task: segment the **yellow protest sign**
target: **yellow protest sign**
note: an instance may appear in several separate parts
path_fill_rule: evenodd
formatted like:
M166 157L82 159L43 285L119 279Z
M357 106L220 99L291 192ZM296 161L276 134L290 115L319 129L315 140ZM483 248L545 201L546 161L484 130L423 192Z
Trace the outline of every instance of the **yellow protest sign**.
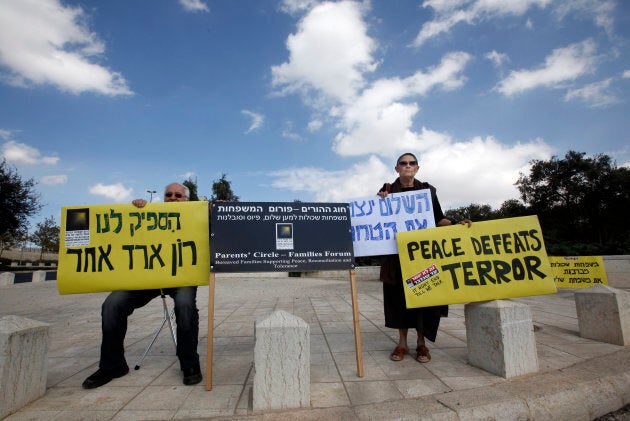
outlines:
M59 262L57 277L58 290L62 294L123 290L132 290L201 285L207 285L209 278L209 241L208 202L151 203L140 209L131 204L115 205L68 206L62 208Z
M549 259L557 288L587 288L599 284L608 285L606 272L603 260L601 256L550 256Z
M398 233L397 237L407 308L412 308L548 294L556 293L556 288L544 244L540 226L536 215L472 223L471 227L459 225Z

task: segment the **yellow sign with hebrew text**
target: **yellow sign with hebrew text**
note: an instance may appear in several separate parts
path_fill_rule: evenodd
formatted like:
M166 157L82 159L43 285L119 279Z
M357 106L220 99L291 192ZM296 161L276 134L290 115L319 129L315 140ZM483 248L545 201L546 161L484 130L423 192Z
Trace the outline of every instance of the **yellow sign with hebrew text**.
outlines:
M208 202L186 202L151 203L142 208L129 204L77 206L62 207L59 261L57 279L58 291L63 294L125 290L133 290L202 285L208 285L210 266L208 208Z
M397 238L407 308L424 307L537 295L552 294L556 292L554 279L544 245L542 232L536 215L472 223L471 227L458 225L398 233Z
M606 272L602 256L550 256L549 258L554 276L555 281L557 288L587 288L599 284L608 285Z

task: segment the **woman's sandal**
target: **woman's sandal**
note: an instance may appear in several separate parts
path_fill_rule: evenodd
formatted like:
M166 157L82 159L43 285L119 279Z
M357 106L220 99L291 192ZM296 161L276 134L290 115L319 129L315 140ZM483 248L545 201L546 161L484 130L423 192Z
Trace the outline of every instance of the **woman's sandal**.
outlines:
M407 348L405 348L401 346L397 346L394 350L390 355L390 359L393 361L401 361L404 359L405 355L407 352Z
M424 345L419 345L417 349L416 348L417 355L416 360L421 363L426 363L430 361L431 360L431 356L428 348Z

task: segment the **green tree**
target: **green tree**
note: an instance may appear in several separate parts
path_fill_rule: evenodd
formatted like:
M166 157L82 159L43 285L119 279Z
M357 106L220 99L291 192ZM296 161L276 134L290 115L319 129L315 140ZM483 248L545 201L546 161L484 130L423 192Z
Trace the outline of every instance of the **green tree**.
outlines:
M231 187L231 182L226 179L227 174L222 174L221 178L213 182L212 187L212 193L211 200L212 202L220 200L225 201L237 202L240 198L234 194Z
M23 180L18 174L16 169L11 167L3 160L0 164L0 235L9 234L15 236L21 231L28 229L28 218L35 215L41 210L40 197L39 193L34 190L36 183L33 179Z
M189 179L185 180L182 184L188 188L189 190L189 200L192 201L197 201L199 200L198 193L197 181L195 180L193 181L191 176Z
M562 160L554 156L548 161L534 160L528 176L521 174L516 184L520 193L522 201L528 206L531 213L538 215L544 233L547 249L550 253L559 255L620 254L630 252L630 224L626 216L630 203L630 169L616 166L609 156L601 154L590 158L579 152L569 151Z
M490 205L469 204L470 205L463 207L452 209L445 212L445 216L450 219L456 222L461 221L465 219L469 219L473 221L481 221L495 219L496 215L493 211Z
M40 223L37 223L35 231L29 236L29 240L36 245L40 247L40 260L42 260L44 251L58 252L60 240L59 241L60 232L60 228L55 221L54 217L51 216Z
M0 234L0 259L4 251L7 251L24 243L27 234L25 229L21 230L17 230L13 232L7 232L3 234Z
M503 218L518 217L522 216L531 215L531 212L527 206L518 199L510 199L502 203L502 204L498 211L494 211L497 218Z

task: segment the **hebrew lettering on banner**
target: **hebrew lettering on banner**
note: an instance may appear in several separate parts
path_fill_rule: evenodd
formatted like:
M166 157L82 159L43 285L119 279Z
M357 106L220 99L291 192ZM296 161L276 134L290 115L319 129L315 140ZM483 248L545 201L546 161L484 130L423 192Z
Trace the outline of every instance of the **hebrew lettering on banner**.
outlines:
M350 203L352 238L355 257L394 254L398 253L396 238L396 233L435 227L430 189L389 194L385 199L376 195L354 199Z
M61 294L107 291L121 289L132 290L208 284L209 271L209 231L207 202L180 202L176 203L152 203L142 208L131 205L95 205L87 207L62 207L61 237L57 286Z
M349 207L347 203L307 203L299 202L281 203L265 202L235 203L228 202L215 204L212 214L212 243L211 266L212 272L297 272L350 269L354 268L353 248L350 236L350 224Z
M549 258L557 288L587 288L599 284L608 285L607 275L602 256L550 256Z

